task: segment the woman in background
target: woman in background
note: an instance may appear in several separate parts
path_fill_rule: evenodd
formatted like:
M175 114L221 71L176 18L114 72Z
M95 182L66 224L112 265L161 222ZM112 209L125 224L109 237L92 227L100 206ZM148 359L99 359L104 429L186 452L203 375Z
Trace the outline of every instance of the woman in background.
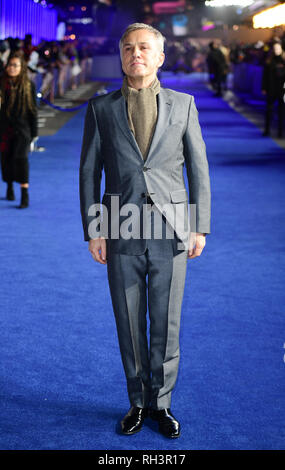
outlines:
M37 136L37 114L35 85L28 79L27 72L27 65L22 55L16 52L10 55L1 80L0 95L1 104L0 117L0 141L1 161L2 177L3 181L7 183L7 189L6 198L9 200L15 200L13 181L20 183L21 189L21 199L20 208L26 208L29 204L29 196L28 192L29 182L29 165L28 156L31 143Z

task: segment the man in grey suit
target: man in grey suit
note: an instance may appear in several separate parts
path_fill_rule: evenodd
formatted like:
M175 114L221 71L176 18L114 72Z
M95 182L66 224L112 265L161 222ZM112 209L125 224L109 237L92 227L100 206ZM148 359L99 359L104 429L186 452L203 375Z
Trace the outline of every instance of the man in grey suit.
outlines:
M205 245L206 234L210 233L210 187L208 163L193 96L161 87L156 73L164 60L164 38L158 30L141 23L134 23L127 28L120 41L122 67L125 75L121 89L90 100L86 115L80 167L80 201L85 240L89 242L89 249L95 261L107 265L108 278L123 365L126 377L128 394L131 407L121 422L122 433L130 435L140 431L146 415L157 421L159 431L170 439L180 436L180 424L170 410L171 396L177 377L180 353L179 348L180 315L186 275L187 259L192 259L200 255ZM100 205L100 186L103 168L106 176L105 192ZM190 206L183 176L184 164L187 172ZM147 335L147 308L149 312L150 323L149 346Z

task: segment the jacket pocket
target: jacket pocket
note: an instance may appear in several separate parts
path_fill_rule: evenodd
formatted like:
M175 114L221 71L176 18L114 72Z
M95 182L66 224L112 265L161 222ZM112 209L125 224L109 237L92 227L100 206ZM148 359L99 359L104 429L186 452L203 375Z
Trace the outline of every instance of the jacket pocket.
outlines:
M186 189L178 189L180 190L175 190L170 192L171 201L174 203L176 203L188 201L188 195Z

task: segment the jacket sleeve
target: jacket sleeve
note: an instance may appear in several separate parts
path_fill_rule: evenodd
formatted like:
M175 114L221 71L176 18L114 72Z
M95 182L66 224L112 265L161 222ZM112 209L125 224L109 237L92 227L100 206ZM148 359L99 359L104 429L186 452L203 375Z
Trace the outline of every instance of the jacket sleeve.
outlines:
M89 211L94 204L100 204L100 191L103 165L103 160L101 152L101 141L96 116L94 107L90 99L87 108L84 127L84 133L81 152L80 163L79 189L80 191L80 207L85 241L88 241L92 238L100 237L100 223L98 226L98 231L90 237L88 229L91 222L95 219L100 216L100 212L96 211Z
M35 112L30 112L30 118L31 138L33 138L38 136L38 132L37 113L37 106L36 93L36 89L34 84L31 80L31 89L32 101L35 107Z
M190 206L190 217L191 231L208 234L210 233L211 205L211 194L208 162L206 152L206 147L202 135L198 117L198 113L193 96L191 96L188 115L188 120L186 130L183 137L184 153L189 190L190 205L195 204L193 212L193 206ZM196 227L191 220L195 213Z

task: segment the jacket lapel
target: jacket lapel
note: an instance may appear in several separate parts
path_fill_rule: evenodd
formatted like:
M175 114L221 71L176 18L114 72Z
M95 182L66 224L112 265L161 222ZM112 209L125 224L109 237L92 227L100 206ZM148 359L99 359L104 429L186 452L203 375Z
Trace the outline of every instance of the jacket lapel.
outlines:
M118 90L118 96L116 100L112 104L113 111L115 119L117 124L125 136L136 151L141 160L143 159L142 155L138 146L135 138L129 126L128 121L126 105L126 102L120 90Z
M146 160L147 162L154 153L155 149L167 128L170 117L173 107L173 102L172 98L168 94L166 89L161 88L160 92L158 95L158 116L156 126Z
M168 122L173 108L173 99L168 94L166 89L161 88L160 92L158 95L158 116L156 126L145 163L150 159L163 134L167 129ZM142 161L143 157L138 146L135 138L129 126L128 121L126 105L126 100L118 89L118 95L112 104L114 114L117 124L136 152Z

